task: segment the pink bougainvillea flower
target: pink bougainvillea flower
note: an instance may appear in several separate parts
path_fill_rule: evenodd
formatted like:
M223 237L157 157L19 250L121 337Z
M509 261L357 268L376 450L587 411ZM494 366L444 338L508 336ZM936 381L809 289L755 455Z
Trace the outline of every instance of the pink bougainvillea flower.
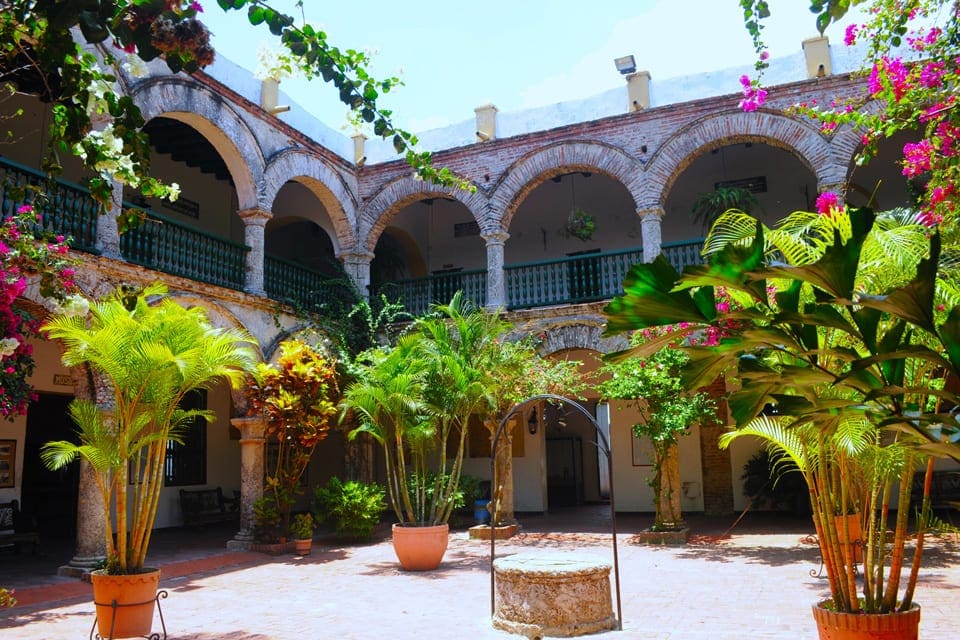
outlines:
M905 144L903 149L904 157L902 174L908 177L915 177L931 169L932 156L935 150L930 140L925 139L917 143L909 143Z
M846 27L844 38L844 42L846 46L851 46L855 44L858 31L859 27L855 24L851 24Z
M824 215L831 215L833 210L839 208L839 198L836 193L827 191L822 193L817 197L815 205L819 214Z

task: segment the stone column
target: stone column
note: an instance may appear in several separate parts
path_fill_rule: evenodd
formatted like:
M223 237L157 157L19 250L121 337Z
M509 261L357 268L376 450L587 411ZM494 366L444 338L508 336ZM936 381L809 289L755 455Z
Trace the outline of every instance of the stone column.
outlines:
M253 208L239 211L238 215L245 224L244 242L251 248L246 257L244 290L252 295L265 296L264 281L264 239L265 225L272 217L272 213L261 208Z
M260 416L231 418L231 424L241 430L241 485L240 530L226 545L229 550L248 550L254 540L254 501L263 495L265 435L266 420Z
M370 270L370 263L374 257L374 253L363 251L352 252L344 253L339 256L343 263L346 272L353 282L357 289L363 299L369 300L371 279Z
M845 203L845 195L847 187L846 183L824 182L819 182L817 186L818 194L821 194L827 192L832 192L836 194L838 198L837 206L843 207ZM814 211L816 210L815 203L810 203L810 209Z
M105 511L102 496L96 483L94 470L86 460L81 459L80 468L77 513L77 528L76 553L68 563L58 568L58 575L76 577L95 569L106 558L105 521Z
M504 258L504 245L509 236L507 232L500 231L481 235L486 243L487 261L487 293L486 308L491 311L507 308L507 299L505 287Z
M96 248L102 256L115 259L122 259L120 248L118 228L116 219L122 213L123 183L114 180L110 207L106 214L98 216L95 243Z
M662 207L657 206L652 208L640 210L636 213L641 219L643 257L643 261L648 263L652 262L661 251L661 223L664 212Z

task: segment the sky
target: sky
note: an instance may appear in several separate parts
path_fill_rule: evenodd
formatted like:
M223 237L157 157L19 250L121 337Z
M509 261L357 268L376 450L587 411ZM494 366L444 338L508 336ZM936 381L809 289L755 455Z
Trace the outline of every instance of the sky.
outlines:
M492 103L501 111L514 111L588 97L622 86L624 81L612 62L617 57L634 54L638 69L651 72L652 81L752 64L755 58L737 0L489 0L485 2L398 0L304 0L305 21L326 31L331 45L373 52L373 77L399 76L406 85L381 97L380 107L393 110L396 123L416 133L471 119L477 106ZM213 0L206 0L203 20L213 34L213 44L219 54L252 71L256 70L258 46L276 41L264 26L250 27L244 12L223 13ZM773 58L800 52L802 40L816 35L814 15L808 10L809 0L770 0L771 14L763 34ZM329 127L346 130L346 108L322 81L285 79L280 89ZM272 7L301 19L294 0L271 0ZM832 44L842 46L843 26L832 25L826 33Z

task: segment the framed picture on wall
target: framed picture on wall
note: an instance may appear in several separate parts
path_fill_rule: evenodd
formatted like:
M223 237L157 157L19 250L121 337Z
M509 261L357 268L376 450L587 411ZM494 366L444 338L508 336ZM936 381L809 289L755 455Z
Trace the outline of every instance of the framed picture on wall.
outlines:
M632 466L653 466L654 457L653 446L649 438L642 438L632 435L631 439L632 447Z
M11 488L15 486L16 440L5 439L0 441L0 488Z

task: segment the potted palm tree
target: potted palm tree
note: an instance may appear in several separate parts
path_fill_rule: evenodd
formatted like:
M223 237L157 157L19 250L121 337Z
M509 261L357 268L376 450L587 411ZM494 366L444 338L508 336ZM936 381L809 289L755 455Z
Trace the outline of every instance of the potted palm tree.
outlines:
M358 378L344 392L343 410L352 413L359 425L350 432L350 438L368 432L383 449L386 468L388 498L398 522L393 527L393 543L402 567L409 570L429 570L438 567L447 547L450 514L460 505L459 481L466 445L469 416L480 413L492 402L489 393L496 373L480 366L487 351L494 348L508 327L498 317L470 307L459 292L448 305L435 305L432 315L419 318L394 346L375 349L359 359Z
M91 302L89 317L60 315L53 317L41 327L49 338L62 341L62 362L69 367L86 366L111 390L111 406L102 406L84 398L71 401L69 412L77 427L79 445L66 441L49 442L41 452L42 461L52 469L60 469L80 457L92 466L104 507L106 567L91 574L101 637L149 636L153 615L153 604L160 572L145 565L164 477L164 465L168 441L177 441L193 419L213 419L211 411L181 409L180 404L186 394L225 380L238 387L257 362L256 340L243 330L214 328L208 319L205 310L199 307L187 309L166 296L166 285L155 283L135 292L122 287L104 299ZM147 603L129 607L128 603Z
M773 231L754 220L740 226L717 223L711 235L721 235L709 264L676 273L662 257L649 265L636 265L624 283L625 294L608 305L608 332L684 321L690 334L708 327L725 335L715 346L686 348L692 363L684 382L693 389L724 371L732 372L741 387L728 398L736 429L729 439L755 434L773 443L801 469L809 491L813 519L831 594L812 608L822 638L836 638L837 629L873 629L847 638L916 638L920 611L913 597L922 563L931 473L936 455L960 459L958 421L946 409L960 402L958 395L943 388L946 378L960 374L960 311L949 302L956 299L955 284L941 257L956 255L956 245L948 238L946 251L940 233L898 213L876 216L870 211L830 207L818 214L799 214ZM741 309L723 311L714 304L713 286L722 285L740 297ZM852 512L862 529L862 577L859 581L851 518L840 517ZM915 468L926 469L922 503L910 505L911 485ZM919 511L911 558L908 546L911 505Z

